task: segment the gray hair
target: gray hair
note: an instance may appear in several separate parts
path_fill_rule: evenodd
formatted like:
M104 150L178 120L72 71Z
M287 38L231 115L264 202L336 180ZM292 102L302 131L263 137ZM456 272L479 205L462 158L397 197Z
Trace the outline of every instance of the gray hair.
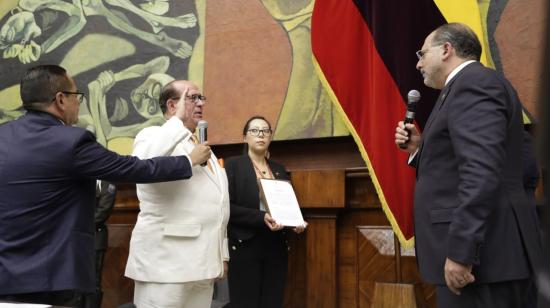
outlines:
M479 61L482 53L482 48L479 39L473 30L465 24L459 23L449 23L439 27L434 31L434 35L432 43L432 46L438 46L446 43L450 43L456 51L457 56L463 59L474 60Z

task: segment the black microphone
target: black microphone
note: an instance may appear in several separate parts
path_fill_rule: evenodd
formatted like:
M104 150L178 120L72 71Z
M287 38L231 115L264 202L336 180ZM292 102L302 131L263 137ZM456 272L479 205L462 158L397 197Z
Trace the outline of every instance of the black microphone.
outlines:
M417 103L420 99L421 96L418 90L411 90L408 92L407 99L407 109L404 120L404 124L410 124L414 122L415 115L417 106ZM408 133L409 139L404 143L399 145L399 147L403 149L407 148L407 145L410 139L411 132L407 129L405 129Z
M207 141L207 131L208 125L207 121L203 120L200 120L197 125L199 143L203 143ZM206 160L205 162L201 163L201 166L205 167L207 164Z

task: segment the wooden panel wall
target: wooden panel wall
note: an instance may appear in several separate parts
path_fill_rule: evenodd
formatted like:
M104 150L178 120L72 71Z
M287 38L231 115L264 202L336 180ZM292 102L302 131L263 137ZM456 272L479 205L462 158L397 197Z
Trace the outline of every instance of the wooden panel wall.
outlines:
M125 270L126 262L128 255L129 241L134 224L112 224L108 226L109 230L109 247L105 256L102 283L104 294L103 307L116 307L125 303L132 302L133 296L133 281L123 276Z
M376 230L387 230L388 222L384 215L368 173L352 139L347 137L318 140L309 140L274 142L271 147L272 158L284 164L291 173L293 183L305 218L309 222L308 231L290 238L289 267L284 307L371 307L376 282L395 282L400 275L402 282L418 284L422 296L428 307L435 307L433 287L421 284L413 255L399 258L401 266L398 274L395 256L381 254L368 233L369 228ZM109 245L103 277L105 295L103 307L113 307L133 300L133 282L123 276L127 258L130 235L138 212L138 202L135 195L135 185L119 185L115 211L109 221ZM218 157L227 157L240 154L241 144L213 147ZM385 247L393 247L393 239L390 235Z

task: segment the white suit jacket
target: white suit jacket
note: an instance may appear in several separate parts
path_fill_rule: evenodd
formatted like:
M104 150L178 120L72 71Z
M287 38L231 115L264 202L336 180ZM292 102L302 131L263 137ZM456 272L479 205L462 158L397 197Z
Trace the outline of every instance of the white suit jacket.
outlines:
M208 279L219 277L223 272L223 261L229 260L226 229L229 215L229 206L228 185L225 171L218 163L214 154L209 160L214 172L207 167L193 166L193 176L187 180L149 184L137 184L137 195L140 202L140 213L131 237L129 255L125 275L139 281L165 283L178 283ZM190 153L195 146L190 139L192 134L177 117L173 117L163 125L144 128L135 138L133 155L142 159L163 155L185 155Z

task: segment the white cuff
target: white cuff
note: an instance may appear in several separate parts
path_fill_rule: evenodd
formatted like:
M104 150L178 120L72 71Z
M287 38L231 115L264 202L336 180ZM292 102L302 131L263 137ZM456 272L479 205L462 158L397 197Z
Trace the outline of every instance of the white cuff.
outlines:
M229 261L230 257L229 256L228 243L228 239L226 238L224 238L222 244L222 257L223 261Z
M418 152L418 150L417 148L415 152L410 154L409 156L408 163L410 165L414 159Z

